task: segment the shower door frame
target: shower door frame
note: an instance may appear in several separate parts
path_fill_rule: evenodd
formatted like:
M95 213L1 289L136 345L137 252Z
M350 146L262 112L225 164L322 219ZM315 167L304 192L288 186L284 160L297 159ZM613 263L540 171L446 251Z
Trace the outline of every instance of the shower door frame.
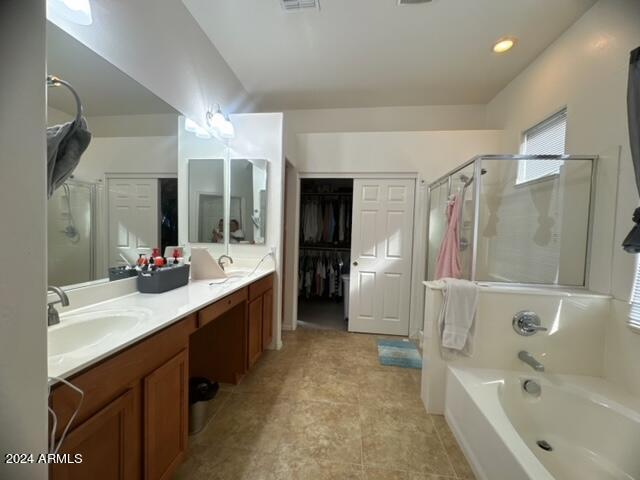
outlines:
M477 245L479 225L480 201L482 191L481 182L476 181L482 176L482 160L518 161L523 160L562 160L566 161L579 160L591 160L590 190L588 214L586 252L585 250L584 281L582 285L551 284L545 283L503 282L480 280L484 285L506 285L518 287L529 287L559 289L589 289L590 262L593 236L593 226L598 165L599 155L499 155L494 155L481 155L475 156L438 178L427 186L427 199L426 210L427 214L426 225L427 252L425 256L427 261L425 267L427 279L430 275L429 264L429 246L430 222L432 191L447 182L447 197L451 194L453 176L457 173L470 165L474 164L473 183L474 213L472 238L470 245L472 249L471 270L470 281L476 281Z

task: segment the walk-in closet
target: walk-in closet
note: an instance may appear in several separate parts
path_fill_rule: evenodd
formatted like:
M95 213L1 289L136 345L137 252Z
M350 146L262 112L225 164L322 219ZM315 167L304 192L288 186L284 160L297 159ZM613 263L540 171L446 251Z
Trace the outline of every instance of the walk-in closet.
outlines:
M300 212L299 285L298 320L301 327L320 329L347 330L349 275L351 243L353 187L353 179L301 179Z

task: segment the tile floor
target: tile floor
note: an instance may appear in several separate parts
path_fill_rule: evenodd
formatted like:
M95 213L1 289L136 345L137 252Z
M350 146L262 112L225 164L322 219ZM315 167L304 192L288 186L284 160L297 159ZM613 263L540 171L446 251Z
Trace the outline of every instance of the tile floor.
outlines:
M295 332L284 332L282 350L266 352L258 363L238 386L222 388L214 401L216 413L202 432L190 438L190 455L176 475L176 479L253 480L435 480L473 479L473 475L443 417L427 415L419 397L420 371L378 365L376 336L333 331L300 329Z

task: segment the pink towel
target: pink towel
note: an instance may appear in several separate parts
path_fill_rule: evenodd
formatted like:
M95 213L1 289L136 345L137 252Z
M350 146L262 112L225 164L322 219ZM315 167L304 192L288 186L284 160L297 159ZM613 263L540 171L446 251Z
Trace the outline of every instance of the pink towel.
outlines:
M436 269L436 279L445 278L461 278L461 273L459 242L459 218L462 199L461 195L455 195L448 205L447 210L448 223L438 255Z

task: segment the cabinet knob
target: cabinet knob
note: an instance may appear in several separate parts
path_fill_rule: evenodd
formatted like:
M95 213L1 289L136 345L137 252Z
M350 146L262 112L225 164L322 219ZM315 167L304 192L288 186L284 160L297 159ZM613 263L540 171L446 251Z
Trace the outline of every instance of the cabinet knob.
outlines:
M354 261L353 264L353 266L358 266L358 262L356 261Z

